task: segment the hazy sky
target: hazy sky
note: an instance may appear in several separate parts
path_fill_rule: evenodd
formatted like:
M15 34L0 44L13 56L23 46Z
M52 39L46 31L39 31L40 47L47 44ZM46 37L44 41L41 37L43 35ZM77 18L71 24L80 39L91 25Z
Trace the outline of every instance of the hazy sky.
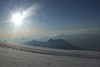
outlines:
M38 37L46 35L51 36L63 33L66 34L71 34L88 33L100 33L99 31L100 29L100 0L0 0L0 38L5 38L18 37L30 37L28 36ZM27 16L24 20L23 25L17 26L16 27L14 23L8 22L8 21L11 17L12 14L10 13L13 12L20 10L21 13L25 11L28 12Z

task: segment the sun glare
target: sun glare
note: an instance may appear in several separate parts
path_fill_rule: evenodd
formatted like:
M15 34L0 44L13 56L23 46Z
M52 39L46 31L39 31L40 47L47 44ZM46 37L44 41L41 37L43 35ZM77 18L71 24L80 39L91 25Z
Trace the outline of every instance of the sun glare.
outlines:
M17 25L18 25L22 24L23 18L23 17L20 13L16 13L12 15L12 22L16 24Z

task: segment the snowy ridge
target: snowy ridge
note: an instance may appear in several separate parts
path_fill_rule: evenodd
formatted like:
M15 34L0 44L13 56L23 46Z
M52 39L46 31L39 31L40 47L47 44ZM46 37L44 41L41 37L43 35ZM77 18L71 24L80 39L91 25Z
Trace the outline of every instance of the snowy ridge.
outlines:
M67 50L53 49L49 48L35 47L22 44L19 44L10 42L6 42L2 41L4 42L0 42L0 47L9 48L10 48L23 51L34 53L44 54L51 55L64 56L69 56L76 57L89 58L100 59L100 52L90 51L86 51L72 50Z
M98 52L84 51L68 50L51 49L47 48L35 47L26 45L13 43L9 42L0 42L0 67L100 67L100 59L94 58L93 57L95 57L99 56L100 53ZM79 54L90 55L88 56L92 55L94 56L91 58L87 58L79 57L77 55L77 57L65 55L66 54ZM63 53L64 55L61 54Z

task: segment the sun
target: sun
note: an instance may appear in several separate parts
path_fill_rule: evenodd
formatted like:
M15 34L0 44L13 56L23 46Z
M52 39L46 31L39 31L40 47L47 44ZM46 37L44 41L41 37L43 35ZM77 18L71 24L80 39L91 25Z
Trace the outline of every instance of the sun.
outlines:
M19 13L16 13L12 15L12 22L17 25L18 25L22 24L23 20L23 16Z

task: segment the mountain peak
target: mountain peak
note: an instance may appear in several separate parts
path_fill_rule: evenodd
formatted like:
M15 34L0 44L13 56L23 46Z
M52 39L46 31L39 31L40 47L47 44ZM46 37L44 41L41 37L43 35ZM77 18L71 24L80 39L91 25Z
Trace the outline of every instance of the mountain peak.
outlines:
M40 41L45 42L48 41L50 38L48 36L44 36L41 38L37 40Z

